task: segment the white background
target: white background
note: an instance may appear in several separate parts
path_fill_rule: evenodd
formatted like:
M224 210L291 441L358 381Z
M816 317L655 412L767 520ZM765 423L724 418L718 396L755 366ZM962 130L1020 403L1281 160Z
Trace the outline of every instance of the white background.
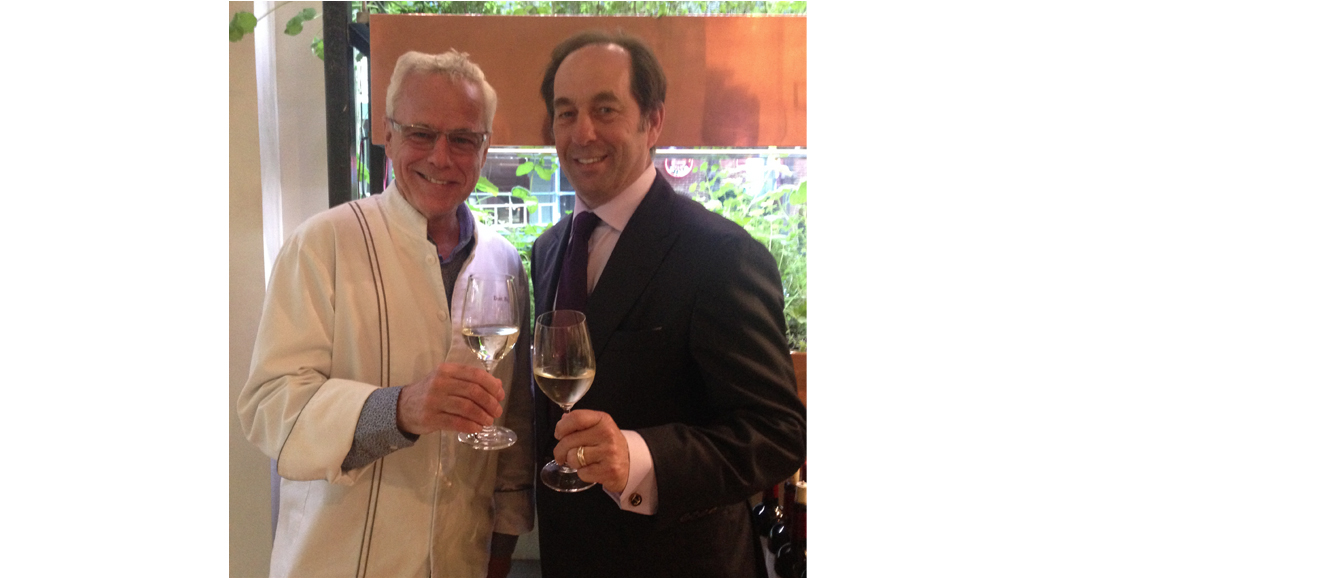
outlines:
M811 564L817 575L948 576L1321 576L1326 569L1323 367L1326 127L1323 10L1312 2L1122 2L1102 4L942 2L869 5L811 4L810 136L814 202L850 203L876 216L872 228L837 227L828 209L811 215L810 451L816 500L810 516ZM97 6L73 14L36 16L12 38L8 209L4 240L7 414L1 433L10 444L8 567L49 576L116 567L135 575L226 575L227 561L227 312L226 119L221 115L226 46L217 9Z

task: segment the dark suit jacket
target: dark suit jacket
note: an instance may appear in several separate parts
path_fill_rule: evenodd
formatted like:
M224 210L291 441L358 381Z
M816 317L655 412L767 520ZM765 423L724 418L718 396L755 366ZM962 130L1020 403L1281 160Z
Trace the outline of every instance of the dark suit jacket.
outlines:
M536 483L541 557L544 577L692 576L737 577L764 576L765 570L746 504L748 497L792 475L805 459L805 408L795 393L795 375L784 333L782 285L775 263L768 250L737 225L673 191L660 172L624 230L587 304L587 316L598 369L591 389L574 407L608 412L620 428L638 431L651 450L658 487L658 511L653 517L623 511L597 486L581 493L558 493ZM532 267L537 313L551 308L572 219L562 219L534 243ZM541 465L552 459L552 429L562 410L536 392L537 440Z

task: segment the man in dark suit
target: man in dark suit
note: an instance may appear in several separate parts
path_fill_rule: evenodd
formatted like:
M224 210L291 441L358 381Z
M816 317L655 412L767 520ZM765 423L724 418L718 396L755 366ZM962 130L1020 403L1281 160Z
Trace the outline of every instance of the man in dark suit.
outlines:
M562 273L571 253L573 218L563 219L535 241L532 267L538 313L570 306L585 311L597 362L597 374L588 392L566 416L544 396L535 396L539 457L577 467L581 478L601 485L576 493L556 492L539 484L537 506L543 575L548 578L568 576L679 576L748 577L765 575L764 563L747 508L746 498L792 475L805 458L805 408L795 393L795 377L785 337L781 280L770 253L740 227L674 191L654 166L651 152L663 127L666 80L657 61L645 44L626 36L589 33L568 39L555 49L541 85L561 166L577 189L575 220L588 219L588 262L584 270ZM558 286L580 274L589 295L583 304L568 304L570 291Z

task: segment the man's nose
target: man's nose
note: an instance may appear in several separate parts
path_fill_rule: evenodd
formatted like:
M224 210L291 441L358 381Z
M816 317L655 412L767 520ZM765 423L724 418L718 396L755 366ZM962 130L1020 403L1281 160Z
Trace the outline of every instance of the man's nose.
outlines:
M453 154L448 140L445 135L440 135L435 143L431 152L430 159L436 166L449 166L454 163Z
M582 114L577 116L574 126L572 128L572 137L574 142L579 145L591 142L596 139L596 132L592 120L588 114Z

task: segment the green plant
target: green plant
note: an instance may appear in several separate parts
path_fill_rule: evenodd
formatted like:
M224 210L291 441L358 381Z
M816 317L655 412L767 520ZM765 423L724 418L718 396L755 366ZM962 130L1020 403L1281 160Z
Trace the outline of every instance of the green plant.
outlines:
M516 176L524 176L533 171L542 179L546 181L551 179L554 171L558 165L558 161L556 156L548 155L540 155L536 158L528 158L517 167Z
M498 223L494 215L475 204L475 195L471 196L466 202L476 220L493 226L509 241L516 247L520 254L527 273L529 272L529 252L534 240L548 225L534 225L512 226ZM533 212L538 210L538 199L525 187L515 186L509 193L501 193L496 185L486 178L481 176L476 186L476 193L483 193L494 196L508 194L523 201L526 211Z
M530 224L514 228L502 227L498 228L499 233L516 247L524 267L527 279L532 279L530 268L532 248L534 241L551 225L534 225ZM531 316L535 308L533 292L530 292L530 306Z
M540 225L528 224L515 226L498 223L494 215L475 204L476 197L473 193L466 202L476 220L493 226L503 237L514 245L520 256L527 278L531 278L530 266L533 242L551 225ZM476 194L493 196L507 194L524 202L524 207L528 214L532 214L538 210L538 199L527 187L516 186L506 193L502 193L497 186L485 177L481 177L476 185ZM550 179L557 161L555 155L540 155L526 159L517 169L517 176L524 176L533 171L545 180ZM534 308L533 297L531 292L531 312ZM478 201L487 197L479 196Z
M253 33L258 21L266 17L290 2L279 2L272 9L260 16L255 17L253 13L246 11L237 11L232 18L229 25L229 42L238 42L247 34ZM311 21L320 16L313 8L304 8L287 21L284 31L285 35L296 36L303 31L304 23ZM310 49L319 59L323 59L323 40L319 37L315 37L310 45Z
M784 289L784 311L789 345L793 351L805 351L807 346L806 251L807 183L775 185L773 171L765 171L763 179L751 179L745 167L722 167L707 161L701 163L698 169L705 178L691 184L688 191L707 208L737 223L768 248L777 263ZM784 173L788 170L783 164L775 164L776 170Z
M805 351L807 347L806 250L807 180L792 184L778 184L792 176L790 170L780 162L765 164L763 171L751 171L751 167L705 161L696 170L703 178L692 184L687 191L707 208L740 225L768 248L778 267L784 290L784 311L789 347L795 351ZM468 205L478 220L492 225L517 248L528 276L532 243L549 225L503 225L490 210L485 210L475 202L496 195L509 195L523 201L530 214L538 210L538 200L526 187L516 186L504 193L488 179L481 178ZM516 169L518 177L536 173L544 181L551 179L558 161L554 154L536 154L526 158ZM772 158L786 156L773 153Z

